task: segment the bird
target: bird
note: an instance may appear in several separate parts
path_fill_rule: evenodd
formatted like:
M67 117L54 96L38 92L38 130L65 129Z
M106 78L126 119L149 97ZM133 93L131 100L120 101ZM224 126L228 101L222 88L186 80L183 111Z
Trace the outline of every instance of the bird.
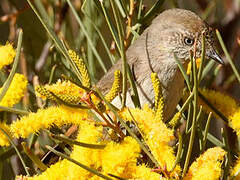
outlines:
M164 11L154 18L151 24L143 32L140 36L126 51L127 62L131 69L136 82L138 92L141 106L145 104L154 105L154 93L151 80L151 73L156 72L161 83L164 102L163 120L166 121L170 119L173 115L177 105L182 97L184 85L184 79L182 74L174 57L175 55L177 57L184 67L186 67L190 59L189 52L194 50L195 45L195 54L196 58L201 57L202 39L202 33L205 32L205 55L207 59L212 59L223 65L223 61L216 51L214 33L213 29L195 13L191 11L183 9L173 8L175 9L169 9ZM101 78L97 84L97 87L101 90L103 94L106 94L110 89L114 80L114 72L117 70L121 70L122 66L122 60L119 60L116 64L112 66L108 72ZM131 91L128 89L126 104L129 108L134 106L131 100ZM119 108L121 104L120 98L116 97L111 103Z

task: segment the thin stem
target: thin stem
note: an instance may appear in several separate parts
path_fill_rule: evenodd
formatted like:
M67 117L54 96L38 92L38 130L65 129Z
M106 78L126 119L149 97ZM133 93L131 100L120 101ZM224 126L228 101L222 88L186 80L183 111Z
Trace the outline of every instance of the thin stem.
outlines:
M113 180L113 179L103 174L98 171L87 166L77 161L62 153L58 151L57 151L53 148L47 145L45 147L52 152L57 155L68 160L68 161L72 162L77 165L86 170L104 179L109 180Z
M178 149L176 157L176 159L173 166L171 170L172 173L179 162L181 157L182 151L183 141L182 134L181 136L180 132L178 132L178 140L179 138L178 145Z
M119 13L116 9L115 4L113 1L114 0L110 0L111 8L112 6L113 13L117 27L118 34L120 46L120 54L123 62L122 65L123 82L122 93L122 108L125 107L126 102L127 86L127 62L125 50L124 39L124 33L122 24Z
M112 106L104 97L101 93L98 88L96 88L96 92L98 93L101 98L109 108L114 114L116 117L127 131L138 143L140 147L147 155L156 166L157 167L159 167L160 166L158 162L154 157L148 150L142 142L132 131L124 121L122 118L120 118L118 114Z
M28 172L28 168L25 163L19 151L14 143L7 133L1 128L0 127L0 131L2 131L2 132L7 138L11 144L14 148L23 166L28 177L29 175L30 177L30 173Z
M208 117L205 128L203 138L202 149L200 149L202 153L205 149L207 140L207 136L210 125L211 118L212 116L212 112L210 112L208 116Z
M66 0L74 15L74 16L76 19L82 31L86 37L87 40L91 48L99 63L101 67L106 74L107 70L103 62L96 49L95 46L92 41L88 33L81 20L73 6L70 0Z
M33 153L32 152L29 147L26 146L26 142L22 142L21 144L25 153L34 163L41 171L45 171L48 167Z
M236 68L236 66L235 66L233 61L229 53L228 52L228 51L224 43L220 33L217 29L216 32L216 34L221 46L223 50L225 55L229 62L236 77L239 83L240 83L240 76L238 70Z
M62 141L68 144L73 145L73 144L76 145L83 147L95 149L103 149L107 146L106 145L98 144L92 144L80 142L69 138L63 135L57 136L59 135L55 135L51 133L52 134L49 134L52 138L57 140Z
M14 108L7 107L3 106L0 106L0 110L3 110L4 111L13 113L23 115L27 115L30 113L27 111Z
M16 55L14 61L13 66L9 75L2 88L0 96L0 102L1 102L7 91L16 72L18 64L20 58L21 48L23 36L23 32L22 29L19 29L18 41Z
M184 166L183 171L183 178L185 174L186 174L190 160L192 152L192 149L194 141L196 130L197 111L198 107L197 106L198 87L197 70L196 65L196 61L194 60L192 61L193 67L193 72L194 84L193 91L194 95L193 106L193 117L191 133L189 142L188 149Z

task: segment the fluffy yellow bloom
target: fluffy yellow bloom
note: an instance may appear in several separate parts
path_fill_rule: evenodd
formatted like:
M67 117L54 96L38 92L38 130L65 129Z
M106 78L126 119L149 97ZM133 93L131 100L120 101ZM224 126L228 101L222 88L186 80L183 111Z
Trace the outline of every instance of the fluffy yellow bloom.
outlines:
M8 43L4 46L0 46L0 68L1 70L3 66L8 65L12 63L14 58L16 54L15 50L12 45L13 44Z
M200 91L208 100L212 105L227 117L229 117L233 115L236 111L238 108L238 106L235 100L232 98L228 96L223 94L224 93L217 92L213 90L203 89L200 90ZM200 104L202 104L204 109L208 111L208 112L212 111L211 112L213 111L206 105L205 104L200 98L199 100Z
M226 153L224 150L219 147L214 147L216 148L211 148L209 149L196 160L190 167L187 174L186 175L183 179L184 180L217 180L220 178L221 174L221 165L224 157Z
M136 140L131 137L127 137L120 143L110 142L107 146L102 153L101 160L102 158L102 169L105 174L110 173L126 179L133 178L133 174L136 172L137 158L139 156L140 150L139 144L136 141Z
M231 176L235 177L235 180L240 180L240 159L239 156L235 164L235 165L231 171Z
M0 103L1 106L11 107L15 104L17 104L24 95L25 92L27 87L27 80L24 75L16 73L14 76L12 81L5 95ZM0 90L1 93L2 89L2 87Z
M132 179L143 180L167 180L167 178L161 177L163 176L159 174L154 172L149 168L144 165L139 165L141 166L137 166L136 169L136 173L134 174Z
M91 149L75 145L72 152L71 157L72 158L81 163L94 169L99 169L101 166L101 152L105 150L103 149ZM102 127L96 127L93 123L89 123L85 122L80 125L79 133L76 140L82 142L86 143L99 144L101 143L102 135ZM77 165L73 164L69 169L70 173L68 174L68 178L71 179L80 179L84 180L85 179L89 179L95 175ZM98 179L102 179L100 178L98 177Z
M30 113L29 115L25 116L14 122L10 125L10 130L14 137L19 138L19 137L26 138L29 134L38 132L41 129L48 128L52 126L53 125L61 126L65 124L80 124L88 117L87 110L68 108L70 107L63 106L55 107L53 106L46 109L40 109L35 113Z
M231 127L236 131L237 135L240 135L240 120L239 122L240 116L240 109L237 103L234 99L229 96L222 94L222 93L211 90L204 89L199 91L207 98L209 102L213 105L223 114L228 118L229 122L228 122L230 127ZM205 103L200 100L200 104L202 104L204 109L209 112L212 111Z
M0 132L0 146L9 146L10 145L10 141L9 143L7 136L1 131ZM11 137L10 131L9 130L9 126L8 125L4 123L0 123L0 128L2 129Z
M191 61L190 63L189 61L187 69L187 74L189 75L191 72L191 67L192 69L191 65ZM201 62L201 58L197 58L196 61L197 70L200 66Z
M63 160L58 162L52 165L45 171L40 175L39 176L27 177L22 177L22 179L27 180L63 180L67 178L70 172L69 171L69 167L74 163L69 162L69 161L65 159Z
M78 97L82 97L85 92L84 90L73 83L69 81L63 81L59 80L54 84L48 85L48 84L44 86L45 89L55 94L56 95L70 95ZM41 94L36 91L36 95L44 99L46 98L45 96Z
M240 116L240 108L234 113L229 118L228 116L229 122L229 126L233 128L236 132L239 137L240 133L240 120L239 122Z
M120 113L123 119L127 120L128 121L133 121L133 117L136 123L143 134L144 138L152 153L162 168L166 166L168 171L170 171L174 164L176 158L175 158L173 149L168 145L169 141L173 140L174 138L173 132L172 130L167 128L165 124L160 120L157 118L155 118L155 114L154 111L147 106L144 106L143 110L137 108L133 109L129 109L129 111L125 109ZM177 172L181 171L179 166L174 170ZM130 111L132 115L132 117L129 112Z

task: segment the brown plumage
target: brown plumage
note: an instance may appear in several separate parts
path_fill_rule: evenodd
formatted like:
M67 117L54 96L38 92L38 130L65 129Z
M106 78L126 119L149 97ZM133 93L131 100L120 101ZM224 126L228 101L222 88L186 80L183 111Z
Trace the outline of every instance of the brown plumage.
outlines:
M211 58L221 63L223 62L214 50L214 39L212 35L212 31L204 21L197 15L191 11L180 9L171 9L163 12L154 19L152 23L134 43L134 44L130 46L126 53L128 62L130 66L134 71L134 75L136 79L141 105L148 103L152 104L154 99L154 95L150 76L153 71L158 73L158 76L162 84L163 94L165 102L164 116L164 120L170 119L182 95L182 91L184 87L184 80L182 75L174 58L174 53L185 67L189 61L189 51L194 49L194 39L196 39L196 54L199 58L201 54L201 36L202 32L206 32L206 54L207 58ZM103 77L98 83L97 86L105 93L110 89L113 81L113 75L115 70L121 70L122 61L120 59ZM113 102L116 106L120 107L120 101L116 98ZM127 97L127 104L131 106L131 100L129 94Z

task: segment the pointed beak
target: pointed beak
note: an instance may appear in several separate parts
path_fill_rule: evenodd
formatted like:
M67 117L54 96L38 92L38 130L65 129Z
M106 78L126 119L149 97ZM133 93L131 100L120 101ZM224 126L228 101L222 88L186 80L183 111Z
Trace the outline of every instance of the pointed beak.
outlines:
M217 54L215 50L210 50L212 51L206 52L206 55L210 58L223 65L224 65L224 63L221 57Z

